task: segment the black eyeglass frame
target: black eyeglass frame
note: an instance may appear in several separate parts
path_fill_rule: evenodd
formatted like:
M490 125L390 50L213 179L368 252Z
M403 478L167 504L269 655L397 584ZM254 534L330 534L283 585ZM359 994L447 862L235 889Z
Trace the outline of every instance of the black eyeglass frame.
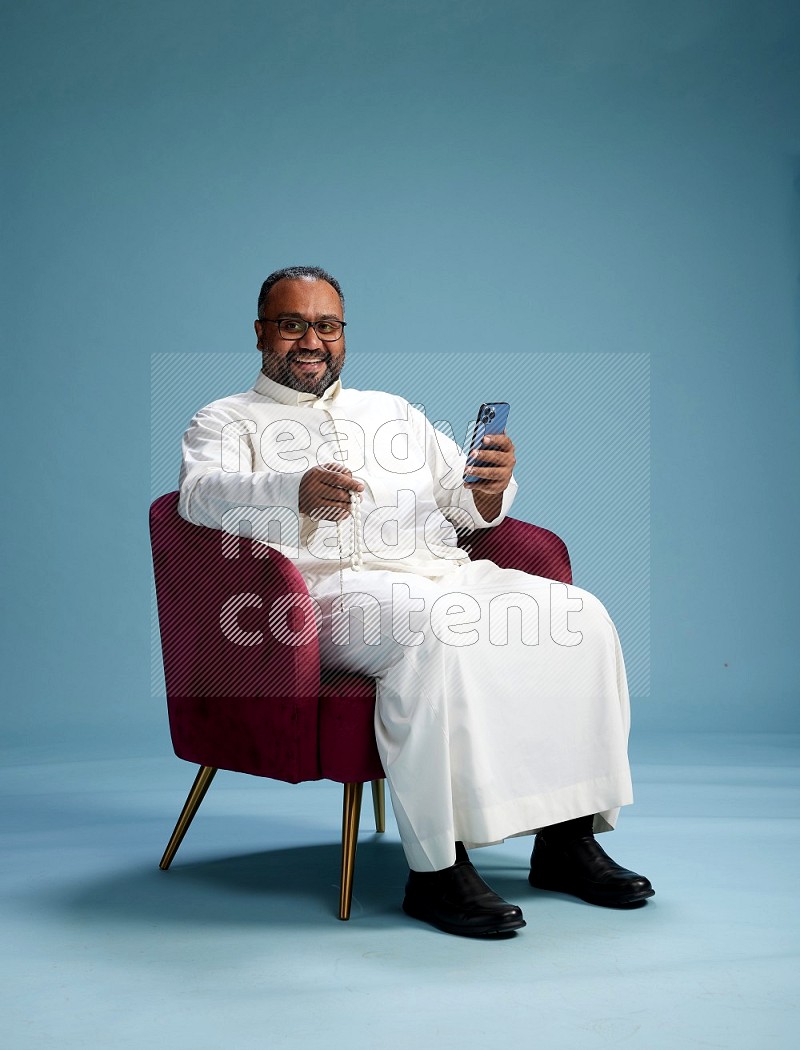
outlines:
M259 318L259 321L277 324L280 338L290 341L302 338L306 335L309 328L313 328L318 338L324 342L332 342L342 338L347 322L334 318L325 318L315 322L311 322L301 318L286 317L277 319ZM333 323L341 325L341 329L336 336L325 336L319 332L317 325ZM286 335L280 330L283 322L306 325L302 332Z

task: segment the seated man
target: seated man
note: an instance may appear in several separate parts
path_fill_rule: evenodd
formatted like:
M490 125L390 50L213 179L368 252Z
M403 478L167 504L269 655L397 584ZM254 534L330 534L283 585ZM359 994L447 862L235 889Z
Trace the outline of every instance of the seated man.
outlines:
M536 832L529 881L535 887L569 893L592 903L616 907L637 905L654 893L648 880L614 863L595 840L594 832L613 829L620 807L632 801L627 751L629 704L623 661L615 628L600 602L585 591L482 561L473 562L457 544L457 532L497 525L508 512L515 490L513 442L504 434L492 438L468 466L472 483L464 480L466 456L400 396L343 388L339 379L345 359L344 301L338 281L317 267L296 267L275 271L261 286L255 329L263 366L252 390L214 402L196 414L184 438L179 512L190 522L236 533L247 518L254 538L267 541L294 560L316 603L322 667L364 673L376 678L375 732L410 872L403 904L405 912L448 932L474 936L506 934L525 925L521 910L493 893L473 868L465 849Z

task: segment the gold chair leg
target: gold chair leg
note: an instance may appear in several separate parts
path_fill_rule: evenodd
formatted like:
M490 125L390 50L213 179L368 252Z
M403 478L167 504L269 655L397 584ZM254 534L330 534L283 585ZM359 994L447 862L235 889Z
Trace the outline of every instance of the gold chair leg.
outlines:
M168 869L217 771L215 767L201 766L196 777L159 865L160 869L164 870Z
M339 916L340 920L348 920L350 916L357 841L363 788L363 783L348 783L344 785L342 837L341 880Z
M381 833L385 832L385 800L384 779L372 780L372 792L373 804L376 832Z

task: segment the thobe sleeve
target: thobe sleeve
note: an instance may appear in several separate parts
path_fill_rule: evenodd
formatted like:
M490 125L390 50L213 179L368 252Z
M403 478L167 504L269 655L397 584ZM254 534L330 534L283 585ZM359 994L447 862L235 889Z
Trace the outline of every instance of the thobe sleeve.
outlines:
M467 459L466 454L450 436L432 426L425 416L417 409L410 405L409 416L413 425L426 450L426 460L432 475L434 496L440 510L454 525L459 533L467 533L476 529L496 526L505 518L515 497L518 485L513 477L503 494L501 509L497 517L490 521L483 518L475 503L472 491L463 485L463 475Z
M226 518L235 522L239 508L279 509L298 519L299 488L303 473L264 469L254 470L255 452L253 441L257 428L255 421L240 416L224 406L212 404L196 414L183 438L179 514L191 523L225 529Z

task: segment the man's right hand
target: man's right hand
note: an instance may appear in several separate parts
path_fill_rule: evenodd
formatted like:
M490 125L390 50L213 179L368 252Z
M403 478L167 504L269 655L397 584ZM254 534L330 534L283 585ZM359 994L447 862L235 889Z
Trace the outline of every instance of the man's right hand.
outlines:
M365 485L353 476L350 470L338 463L327 463L307 471L301 481L299 491L299 511L317 520L344 520L351 512L350 501L352 492L361 493Z

